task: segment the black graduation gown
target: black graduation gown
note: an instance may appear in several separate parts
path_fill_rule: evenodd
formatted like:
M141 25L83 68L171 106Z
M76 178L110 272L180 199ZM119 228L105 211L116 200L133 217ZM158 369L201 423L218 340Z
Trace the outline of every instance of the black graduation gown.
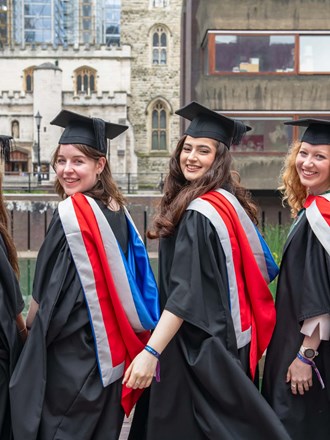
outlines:
M17 315L23 311L24 304L16 276L8 260L5 245L0 234L0 440L11 440L11 422L9 398L9 381L18 357L22 347L22 342L17 330L16 321Z
M303 321L308 318L330 312L330 257L317 239L310 227L303 211L299 221L290 234L284 249L279 278L276 298L277 320L275 330L266 357L262 392L282 421L294 440L313 438L317 440L330 439L330 341L322 341L319 347L319 355L314 359L325 383L326 388L322 390L316 375L313 372L313 387L302 396L291 394L290 384L285 382L287 369L296 356L305 336L300 332Z
M15 412L14 430L15 440L81 440L117 440L121 430L124 414L121 404L121 379L104 388L98 370L93 338L86 304L78 275L63 230L59 216L56 210L38 257L34 279L33 296L40 306L27 341L12 378L10 389L12 399L12 407ZM124 212L114 213L107 209L103 204L99 204L110 224L124 252L127 251L128 232Z
M243 349L238 352L228 300L228 289L224 254L215 229L206 217L195 211L187 211L184 216L174 236L161 240L159 263L159 284L162 307L182 318L185 322L160 357L160 382L153 381L150 391L150 400L145 433L141 435L141 418L143 398L138 402L130 436L130 440L181 440L185 439L198 440L206 439L219 440L247 439L260 440L283 440L289 438L272 410L248 376L248 350Z

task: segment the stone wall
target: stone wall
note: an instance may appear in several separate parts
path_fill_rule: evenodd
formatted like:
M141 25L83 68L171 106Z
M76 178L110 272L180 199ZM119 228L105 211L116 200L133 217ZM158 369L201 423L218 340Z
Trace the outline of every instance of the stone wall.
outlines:
M128 113L130 122L134 128L135 150L138 156L138 168L141 173L148 172L151 166L156 172L162 172L167 167L169 154L175 148L179 135L179 117L174 115L174 111L180 107L180 52L181 30L181 0L171 0L166 8L158 7L153 8L149 0L136 1L128 0L122 0L121 40L122 44L130 45L132 54L131 65L131 98ZM151 120L148 106L159 97L169 107L169 125L168 129L169 141L169 150L162 152L151 152ZM152 65L152 32L155 25L161 25L168 31L167 64L163 65Z

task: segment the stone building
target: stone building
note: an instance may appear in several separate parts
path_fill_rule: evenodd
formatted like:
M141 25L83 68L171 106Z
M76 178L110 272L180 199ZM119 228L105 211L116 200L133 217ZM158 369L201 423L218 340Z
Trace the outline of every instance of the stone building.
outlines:
M19 46L4 46L0 52L1 83L0 88L0 133L14 136L15 146L5 180L14 179L16 174L36 172L39 156L41 164L42 182L51 179L49 164L50 157L56 146L61 132L61 128L50 125L50 122L62 108L91 116L100 117L116 123L128 123L127 116L128 95L130 94L130 62L131 52L129 46L100 46L91 48L85 45L71 46L67 47L61 46L25 44L23 48ZM134 147L132 128L111 142L109 153L116 174L120 175L136 171L137 162ZM35 117L38 112L42 117L39 131L36 124Z
M167 169L169 156L175 147L179 136L179 118L174 113L180 106L180 72L181 20L182 0L146 0L142 1L130 0L122 0L121 42L131 47L131 92L128 111L128 118L134 129L135 150L138 158L138 169L140 178L145 180L145 176L154 174L154 179Z
M236 166L240 173L244 184L253 191L262 206L274 207L273 215L283 222L287 217L287 210L283 211L279 202L279 195L275 192L284 156L292 139L299 136L298 130L284 126L283 121L307 117L330 118L330 21L330 3L325 0L221 0L184 0L184 10L182 44L185 49L183 53L182 86L181 102L194 100L224 114L240 118L252 127L242 144L232 148Z
M112 0L39 0L0 0L0 67L2 74L0 86L0 132L14 135L15 148L12 154L12 161L6 168L5 182L17 180L17 174L24 180L24 173L34 173L34 179L41 177L43 185L53 177L49 161L62 129L50 125L50 120L63 108L90 116L101 117L112 122L128 124L129 130L111 143L109 153L115 178L123 183L129 174L136 180L140 174L139 184L155 188L168 163L168 157L179 134L178 117L173 117L173 111L179 107L180 81L180 36L181 0L142 0L138 1ZM39 128L35 117L38 113L42 118Z

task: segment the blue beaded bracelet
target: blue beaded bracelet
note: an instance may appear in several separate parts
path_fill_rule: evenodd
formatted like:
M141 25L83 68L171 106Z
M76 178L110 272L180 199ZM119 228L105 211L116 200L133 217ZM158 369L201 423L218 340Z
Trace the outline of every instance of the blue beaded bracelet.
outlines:
M147 351L157 358L158 360L160 356L160 352L159 354L155 349L154 350L151 346L147 345L144 347L146 351Z

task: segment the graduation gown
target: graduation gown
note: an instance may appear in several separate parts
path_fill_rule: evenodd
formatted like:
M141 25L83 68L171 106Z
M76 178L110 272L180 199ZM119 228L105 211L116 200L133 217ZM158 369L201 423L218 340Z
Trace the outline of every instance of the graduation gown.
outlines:
M145 433L141 433L141 418L143 399L138 403L129 440L178 440L187 439L200 440L204 439L219 440L247 439L262 440L281 440L289 438L272 410L248 376L249 372L249 345L238 350L228 299L228 286L226 272L225 256L215 228L205 216L196 211L186 211L174 235L160 240L159 269L159 285L161 300L161 307L184 319L182 326L160 356L160 382L153 381L150 391L150 398Z
M28 338L11 381L10 390L14 415L14 440L60 440L82 439L87 440L114 440L118 438L121 430L124 414L121 404L121 379L104 388L101 381L96 358L94 342L86 303L80 281L59 216L56 210L44 242L38 255L33 290L33 297L39 304L39 310L35 318ZM126 219L123 211L113 212L99 204L125 254L127 248L128 235Z
M319 354L314 360L326 385L324 391L313 371L313 386L303 396L291 394L290 383L285 382L287 370L289 366L295 358L305 336L300 331L304 320L316 316L330 312L330 257L313 232L307 220L305 211L302 211L285 244L278 283L276 299L277 321L272 339L267 351L265 366L262 392L281 420L294 440L300 440L311 437L320 440L330 439L330 341L322 341L318 349Z
M5 245L0 235L0 440L11 440L11 422L9 398L9 381L18 357L22 347L22 342L17 330L16 321L17 315L22 312L24 305L16 276L8 260Z

